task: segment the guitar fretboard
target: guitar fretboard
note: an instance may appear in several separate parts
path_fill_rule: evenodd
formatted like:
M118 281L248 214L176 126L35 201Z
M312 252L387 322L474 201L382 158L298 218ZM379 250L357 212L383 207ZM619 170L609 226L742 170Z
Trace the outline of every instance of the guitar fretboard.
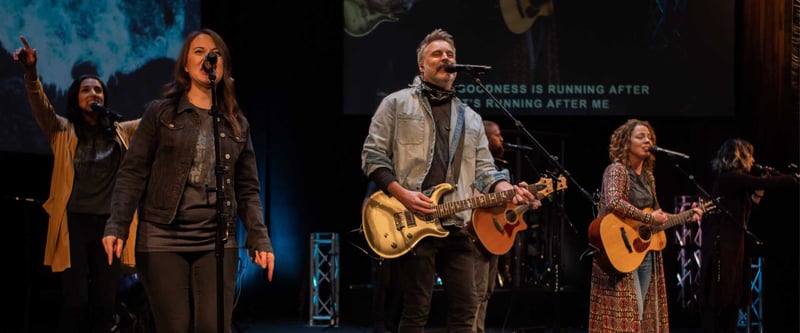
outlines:
M433 218L439 218L451 215L461 211L477 208L495 206L508 201L513 198L515 191L513 190L508 190L506 191L496 192L464 200L453 202L444 203L436 206L436 213L433 214Z
M685 210L685 211L669 216L667 222L662 225L658 226L653 226L651 229L656 232L668 229L672 227L686 223L690 217L694 214L694 210L690 209ZM702 201L700 207L704 211L706 211L713 208L714 206L712 201Z
M515 189L511 189L499 192L491 193L476 197L459 201L444 203L436 206L436 211L433 215L426 218L427 220L448 216L464 210L486 207L496 206L512 200L516 193ZM537 199L543 198L553 192L552 181L546 178L542 178L538 183L527 185L527 189L532 192Z

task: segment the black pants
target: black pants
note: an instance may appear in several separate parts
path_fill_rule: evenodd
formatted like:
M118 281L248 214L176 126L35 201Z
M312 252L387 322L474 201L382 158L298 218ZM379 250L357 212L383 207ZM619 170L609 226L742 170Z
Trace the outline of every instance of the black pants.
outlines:
M120 264L118 259L114 259L113 264L109 266L101 241L108 215L97 215L68 213L68 221L71 267L61 273L62 305L59 326L59 332L109 332L115 323L114 315L117 289L120 273Z
M416 333L423 332L429 315L437 268L441 266L440 277L442 277L447 307L447 332L471 332L477 306L477 301L474 285L473 262L473 245L470 238L464 230L453 230L446 238L428 237L422 240L408 253L398 258L401 271L399 275L403 293L403 311L399 329L399 333Z
M215 250L201 252L136 252L138 276L148 298L157 333L183 333L187 332L206 333L217 333L217 287ZM225 249L223 269L224 311L224 327L226 333L231 332L231 324L238 257L238 249Z
M378 333L390 332L397 333L402 306L402 295L399 282L401 272L398 264L398 260L394 259L379 259L373 261L373 279L374 285L372 303L373 327L373 332Z

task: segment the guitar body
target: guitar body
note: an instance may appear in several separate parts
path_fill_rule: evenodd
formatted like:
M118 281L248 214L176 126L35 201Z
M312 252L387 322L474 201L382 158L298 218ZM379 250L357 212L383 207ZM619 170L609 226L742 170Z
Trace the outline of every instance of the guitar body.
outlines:
M362 210L362 226L366 240L371 249L384 258L396 258L408 252L422 239L429 236L444 238L450 233L441 226L439 219L423 219L408 211L404 205L394 197L390 197L382 191L377 191L368 198ZM441 197L453 189L452 185L443 183L436 186L432 192L431 199L435 202L440 202Z
M529 209L529 205L515 205L509 201L496 205L478 208L473 210L471 222L466 227L472 237L477 239L476 246L490 254L501 255L507 253L514 244L517 233L528 228L523 218L525 212ZM543 177L535 183L528 185L528 190L532 192L537 199L541 200L553 193L567 188L565 176L559 176L554 186L554 179Z
M605 216L595 218L590 224L588 232L589 243L595 248L599 250L595 255L605 270L614 270L625 273L635 270L641 263L648 251L662 251L667 245L665 230L674 226L684 224L696 213L692 208L669 216L666 223L655 225L649 225L633 219L622 219L611 212ZM716 209L715 200L701 199L697 206L704 212ZM653 209L647 208L643 212L652 213Z
M600 256L600 262L606 269L610 268L623 273L631 272L639 266L648 252L653 251L662 251L666 246L666 232L662 230L651 234L649 226L639 221L631 219L621 219L616 215L612 213L602 217L595 218L590 225L588 235L590 244L601 250L594 255ZM653 209L645 209L649 214Z
M388 22L396 22L400 19L390 14L376 14L363 18L363 21L359 21L354 19L347 20L344 26L344 31L349 35L353 37L363 37L367 35L377 28L381 23Z
M532 27L539 16L549 16L553 14L553 5L552 0L500 0L499 5L505 24L510 31L516 34L520 34L524 33Z
M435 186L430 197L435 203L435 214L422 218L413 214L398 200L387 195L382 191L378 191L367 198L362 208L362 228L367 242L371 249L383 258L396 258L408 252L422 239L429 236L442 238L449 235L449 231L443 228L438 219L465 210L473 209L473 221L488 220L489 227L481 226L476 229L478 238L482 243L481 234L487 234L488 239L495 238L495 246L491 246L493 252L502 253L508 252L518 230L523 230L528 227L521 218L522 213L527 209L527 205L511 207L511 211L516 211L517 217L512 218L506 209L515 195L515 189L511 189L487 194L462 200L442 203L442 197L453 190L454 186L445 182ZM537 183L528 185L528 190L534 192L540 200L554 191L553 180L549 178L542 178ZM566 188L566 179L560 175L558 183L558 190ZM495 228L494 234L484 229ZM484 211L486 207L498 209ZM474 210L479 210L477 217ZM498 227L503 232L498 232Z
M483 250L495 255L502 255L508 252L511 248L518 232L522 230L526 230L528 226L523 220L524 210L520 211L515 204L509 202L503 206L477 209L473 211L472 218L472 222L467 225L469 233L481 241L477 243L481 246Z
M388 22L398 22L400 18L399 16L405 13L410 9L410 5L404 0L377 1L369 0L362 1L358 0L352 1L344 0L343 5L344 31L349 35L353 37L362 37L367 35L377 28L381 23Z

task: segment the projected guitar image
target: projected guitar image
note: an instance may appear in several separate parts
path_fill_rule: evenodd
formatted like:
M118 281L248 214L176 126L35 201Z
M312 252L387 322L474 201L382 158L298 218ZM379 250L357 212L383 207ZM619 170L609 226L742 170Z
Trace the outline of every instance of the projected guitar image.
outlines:
M507 28L512 32L518 34L524 33L530 29L539 17L545 16L549 16L553 14L553 5L552 0L500 0L499 3L502 15Z
M416 0L343 0L344 30L347 34L353 37L364 37L373 31L382 23L399 21L401 15L409 11Z

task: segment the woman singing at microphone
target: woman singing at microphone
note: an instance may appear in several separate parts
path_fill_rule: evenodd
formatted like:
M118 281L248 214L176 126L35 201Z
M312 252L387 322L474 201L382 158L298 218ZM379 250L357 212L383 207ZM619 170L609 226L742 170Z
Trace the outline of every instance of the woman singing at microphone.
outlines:
M750 270L745 268L745 237L748 222L753 204L759 204L767 189L798 188L798 180L796 175L788 175L750 174L755 165L753 145L747 141L738 139L729 139L722 144L711 162L711 166L716 176L712 191L712 197L721 198L719 204L720 214L708 214L701 224L702 230L702 244L701 248L702 260L700 275L700 303L703 328L703 332L736 332L739 309L750 305Z

